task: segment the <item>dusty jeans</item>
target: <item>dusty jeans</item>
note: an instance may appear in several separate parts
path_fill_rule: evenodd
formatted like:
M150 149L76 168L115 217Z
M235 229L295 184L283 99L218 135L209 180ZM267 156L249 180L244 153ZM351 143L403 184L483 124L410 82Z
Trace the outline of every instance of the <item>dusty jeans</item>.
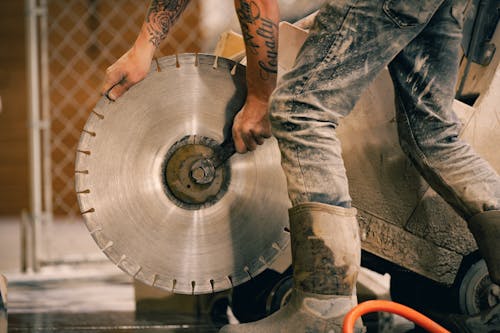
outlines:
M384 67L388 65L395 88L398 130L401 146L428 182L466 219L479 212L500 208L500 179L497 173L463 141L459 139L460 125L452 109L458 65L462 23L466 0L329 0L320 11L305 43L298 55L294 68L283 77L271 98L270 108L274 134L278 139L282 156L282 166L287 177L289 195L294 205L310 201L346 207L351 205L347 179L336 132L340 119L349 114L363 91Z

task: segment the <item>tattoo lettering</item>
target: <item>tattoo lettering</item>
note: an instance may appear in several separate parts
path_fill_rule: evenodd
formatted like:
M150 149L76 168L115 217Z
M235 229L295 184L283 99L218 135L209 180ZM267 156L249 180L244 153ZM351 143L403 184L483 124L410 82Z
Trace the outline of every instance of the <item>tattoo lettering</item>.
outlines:
M261 70L261 77L266 80L270 74L277 74L278 56L277 48L278 44L276 38L275 38L278 27L274 22L266 18L262 18L262 23L257 30L256 33L264 39L266 48L266 61L259 61L259 66Z
M259 60L258 64L261 78L265 80L269 79L270 75L277 73L277 52L278 42L276 38L278 31L278 27L276 23L269 19L261 16L261 10L255 1L239 0L239 5L236 11L239 19L243 35L248 52L254 55L258 55L265 56L265 60ZM256 40L257 36L261 38ZM262 40L264 43L262 46Z
M237 14L239 18L243 36L245 43L247 46L248 51L255 55L258 54L258 50L259 46L253 41L255 37L251 32L249 25L255 23L260 17L260 10L254 1L246 1L242 0L238 3L240 4L239 9L237 9Z
M147 24L147 30L149 34L149 41L157 48L160 44L160 43L166 36L171 27L187 5L190 0L165 0L161 1L157 0L152 0L145 20Z

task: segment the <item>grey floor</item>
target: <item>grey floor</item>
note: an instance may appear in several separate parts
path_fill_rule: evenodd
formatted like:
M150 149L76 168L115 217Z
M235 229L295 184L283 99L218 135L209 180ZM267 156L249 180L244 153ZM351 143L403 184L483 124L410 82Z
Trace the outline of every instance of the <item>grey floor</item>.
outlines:
M209 318L205 315L183 315L172 313L136 313L135 308L134 290L131 278L113 265L99 250L88 233L84 224L80 220L56 222L46 237L45 254L50 261L64 261L81 262L77 264L63 264L43 266L39 272L21 272L21 240L19 217L0 220L0 273L9 279L8 290L8 332L187 332L217 332L218 328L228 318ZM389 332L401 333L409 330L414 326L402 318L394 317L393 329ZM379 292L384 293L388 282L387 278L368 273L362 275L365 280L375 279L377 285L382 288Z

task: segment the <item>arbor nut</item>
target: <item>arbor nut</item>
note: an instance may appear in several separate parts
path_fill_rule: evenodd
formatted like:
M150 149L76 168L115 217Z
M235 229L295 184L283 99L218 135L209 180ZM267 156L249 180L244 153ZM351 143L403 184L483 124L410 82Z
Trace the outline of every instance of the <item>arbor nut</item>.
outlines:
M211 159L207 158L203 158L196 161L191 168L191 177L196 183L201 184L206 184L210 183L214 180L215 174L215 168L214 164Z

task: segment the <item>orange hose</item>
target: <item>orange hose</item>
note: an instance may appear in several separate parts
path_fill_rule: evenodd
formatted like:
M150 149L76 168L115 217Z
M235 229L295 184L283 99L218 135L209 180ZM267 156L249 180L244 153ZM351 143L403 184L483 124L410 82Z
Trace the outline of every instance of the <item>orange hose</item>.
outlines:
M432 333L450 333L450 332L438 324L422 314L404 305L390 301L380 300L370 300L362 303L355 307L345 316L343 324L343 333L354 333L354 325L357 319L367 313L383 311L393 313L401 316L413 322L419 326Z

